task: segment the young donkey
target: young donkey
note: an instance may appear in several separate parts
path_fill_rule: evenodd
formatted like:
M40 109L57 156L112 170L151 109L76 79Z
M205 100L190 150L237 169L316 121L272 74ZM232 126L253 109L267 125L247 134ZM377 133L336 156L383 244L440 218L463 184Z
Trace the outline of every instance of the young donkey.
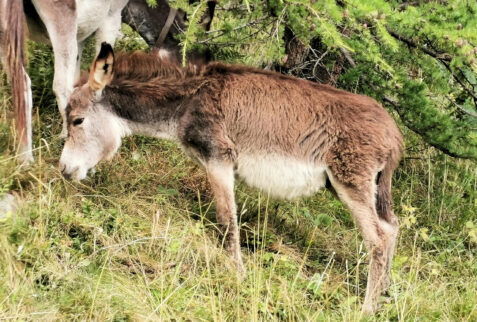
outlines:
M399 223L391 208L391 184L392 174L400 159L403 142L397 126L385 110L373 99L311 82L253 68L212 63L201 68L182 68L158 58L156 54L135 53L131 55L119 55L115 60L111 46L104 44L91 69L88 82L74 90L67 108L68 135L60 161L61 170L65 176L80 180L101 160L112 158L125 135L140 134L176 140L187 153L204 166L216 200L217 218L226 235L226 246L238 267L242 268L239 235L234 197L234 175L274 196L291 199L299 196L312 194L329 183L349 209L362 234L370 255L369 275L363 309L367 312L376 311L378 298L389 282L388 277Z

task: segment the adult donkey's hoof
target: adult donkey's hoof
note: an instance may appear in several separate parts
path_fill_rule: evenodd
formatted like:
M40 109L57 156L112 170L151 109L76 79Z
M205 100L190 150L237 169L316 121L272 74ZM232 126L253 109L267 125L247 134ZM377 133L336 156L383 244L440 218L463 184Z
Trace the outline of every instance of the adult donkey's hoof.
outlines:
M10 217L15 214L18 207L18 201L15 195L8 193L7 193L3 195L0 195L0 222L7 220Z
M378 308L377 304L375 303L366 303L366 301L363 305L362 310L362 314L368 316L374 315L377 312Z
M24 149L20 149L20 150L16 157L17 161L17 162L20 166L21 167L27 166L34 162L34 158L33 156L32 149L31 148L28 148Z

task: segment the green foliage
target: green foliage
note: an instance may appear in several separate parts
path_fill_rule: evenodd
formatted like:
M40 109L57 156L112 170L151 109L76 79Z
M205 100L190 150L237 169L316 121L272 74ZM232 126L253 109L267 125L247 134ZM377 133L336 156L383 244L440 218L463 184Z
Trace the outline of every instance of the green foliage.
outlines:
M155 0L146 0L147 3L150 7L155 8L157 5L157 1Z
M188 12L188 25L182 36L182 43L181 41L182 49L182 62L185 66L186 62L186 55L187 51L193 48L191 44L197 43L198 39L198 34L201 34L203 31L203 29L199 27L199 23L205 12L207 6L205 1L199 1L196 5L190 8Z
M470 119L465 122L462 118L458 118L449 111L438 109L432 106L425 92L425 84L413 81L406 81L403 86L398 92L401 106L405 106L408 108L396 107L403 121L409 128L422 135L425 140L430 144L435 146L449 154L467 158L472 158L477 156L477 148L474 143L476 138L475 132L472 128L472 124L474 120Z
M50 112L57 111L56 102L56 98L52 90L53 82L53 77L54 71L51 67L54 63L53 51L51 46L39 43L32 42L28 42L29 53L28 58L28 71L29 75L32 80L32 88L34 107L39 106L43 107L38 112Z

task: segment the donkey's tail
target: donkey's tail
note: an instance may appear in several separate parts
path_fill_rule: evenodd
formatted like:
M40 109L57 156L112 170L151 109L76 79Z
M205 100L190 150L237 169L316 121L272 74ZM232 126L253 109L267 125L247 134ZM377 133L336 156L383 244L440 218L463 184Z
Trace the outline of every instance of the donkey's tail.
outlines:
M391 153L382 171L378 173L377 183L376 209L380 218L384 220L389 223L391 222L393 217L391 189L392 175L398 164L402 154L402 144L400 147Z
M7 21L6 28L2 45L5 50L6 60L6 68L9 74L12 91L12 97L15 115L17 130L20 139L23 145L26 145L28 141L28 136L26 132L26 123L27 119L26 110L25 85L25 76L23 67L24 59L24 21L23 0L12 0L6 2L4 17Z

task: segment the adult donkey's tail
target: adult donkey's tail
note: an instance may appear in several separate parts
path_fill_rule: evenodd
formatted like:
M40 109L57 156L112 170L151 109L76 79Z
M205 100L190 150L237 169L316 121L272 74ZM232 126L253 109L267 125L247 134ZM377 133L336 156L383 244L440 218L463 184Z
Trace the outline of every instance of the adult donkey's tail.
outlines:
M12 91L12 96L18 137L20 141L20 159L26 161L32 161L31 142L31 99L30 80L24 69L24 43L25 41L23 1L21 0L12 0L6 1L5 10L2 18L6 21L2 47L4 48L6 59L6 68L9 74Z

